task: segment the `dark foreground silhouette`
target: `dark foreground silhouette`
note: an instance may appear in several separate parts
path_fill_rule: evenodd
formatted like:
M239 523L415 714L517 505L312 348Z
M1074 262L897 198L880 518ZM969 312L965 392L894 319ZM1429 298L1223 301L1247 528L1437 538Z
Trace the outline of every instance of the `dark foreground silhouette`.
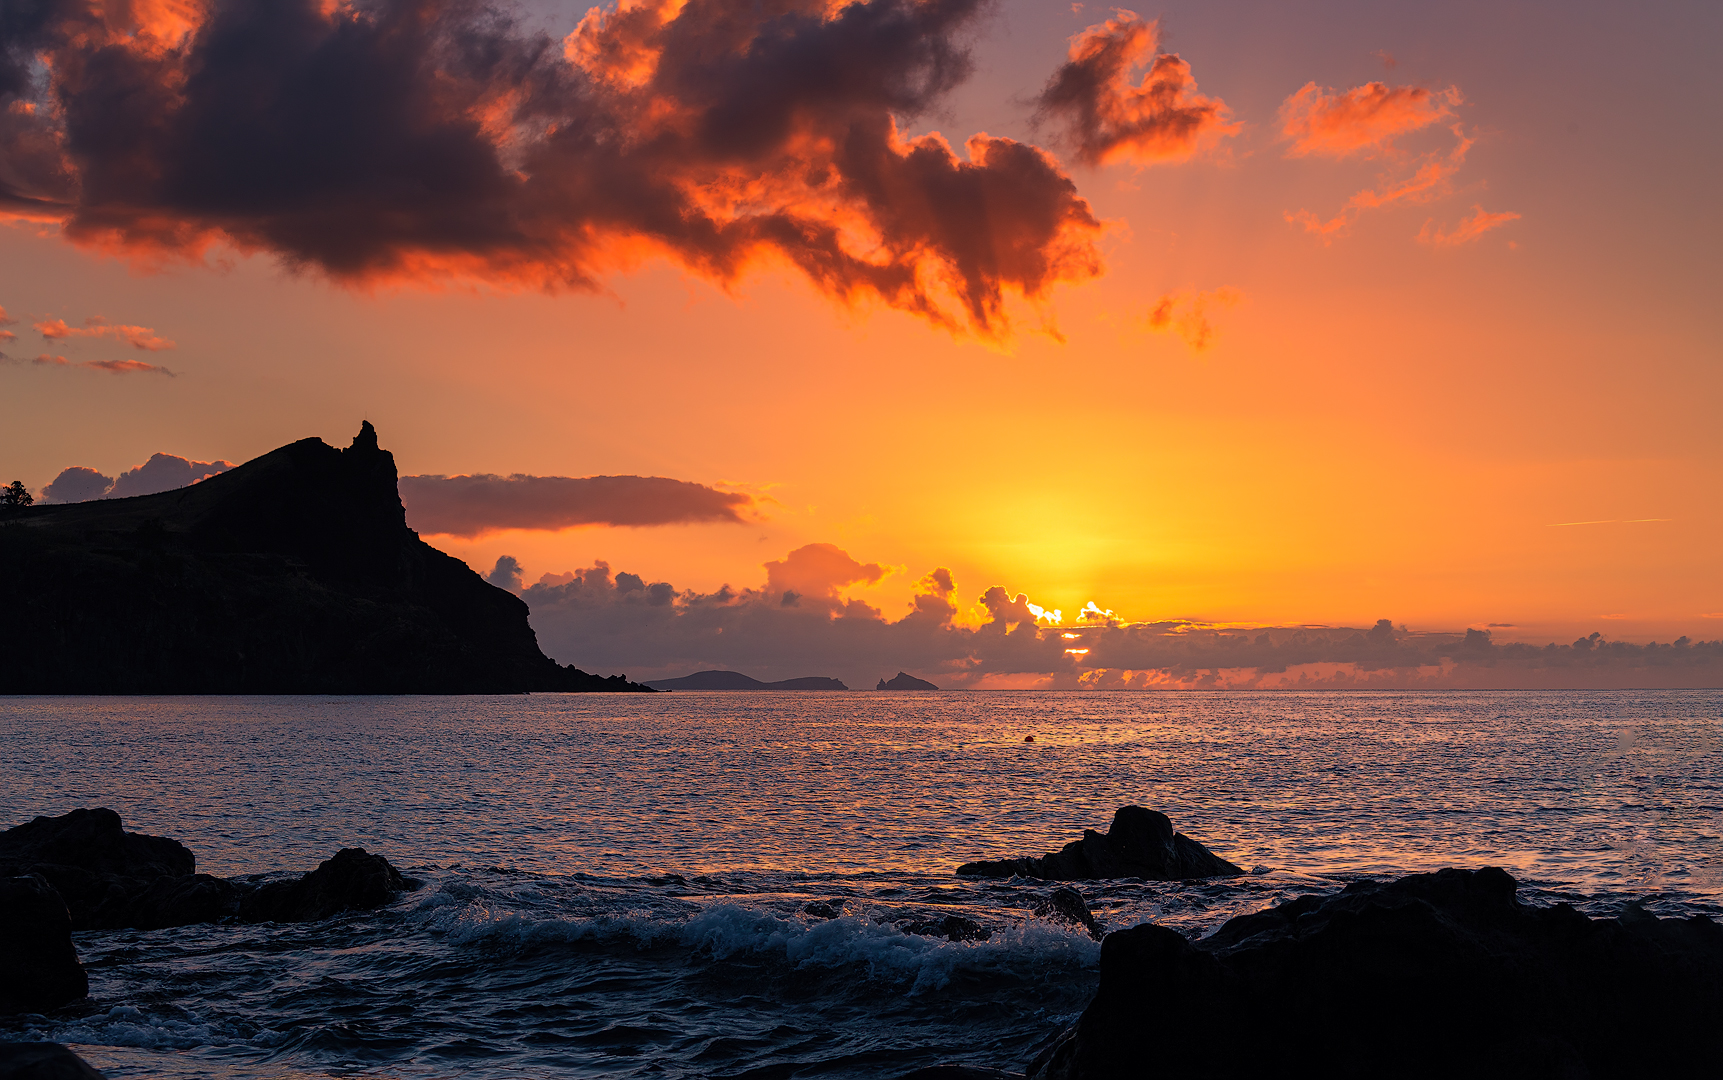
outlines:
M386 859L359 848L344 849L299 879L258 882L257 877L225 879L195 873L195 855L176 840L125 831L118 815L110 809L78 809L56 818L42 817L0 833L0 1013L47 1011L86 996L88 984L70 937L72 931L127 928L149 930L234 919L245 923L318 921L345 911L381 908L420 883L404 878Z
M1210 937L1193 943L1170 929L1146 924L1107 935L1102 944L1099 990L1078 1021L1041 1053L1027 1071L1031 1080L1109 1080L1131 1077L1318 1075L1337 1077L1491 1077L1542 1078L1668 1077L1714 1066L1719 1046L1717 1019L1723 1012L1723 927L1704 917L1659 920L1632 908L1618 919L1590 919L1566 905L1539 909L1518 904L1514 878L1498 868L1416 875L1387 884L1357 882L1338 895L1302 897L1263 912L1232 919Z
M657 690L719 690L846 691L849 687L839 680L825 677L804 677L774 682L764 682L735 671L712 670L694 673L685 677L647 681L645 685Z
M1174 831L1167 816L1135 805L1118 808L1106 834L1085 830L1082 839L1066 845L1060 852L1039 856L965 863L957 868L957 875L1006 878L1014 876L1061 881L1132 877L1156 880L1173 880L1242 875L1245 870L1211 852L1200 843Z
M876 686L875 690L906 691L936 691L940 688L932 683L909 675L901 671L890 680L881 679Z
M604 678L558 664L540 652L524 601L484 581L464 563L426 544L406 525L394 462L367 421L349 448L340 451L315 438L293 443L190 487L148 496L14 510L0 523L0 579L7 583L6 617L0 621L0 688L9 693L475 693L648 690L619 676Z

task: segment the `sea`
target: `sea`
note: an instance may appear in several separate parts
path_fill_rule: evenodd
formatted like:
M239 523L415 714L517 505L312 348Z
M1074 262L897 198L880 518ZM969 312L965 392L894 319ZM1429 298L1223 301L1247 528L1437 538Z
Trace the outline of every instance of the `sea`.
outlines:
M1045 853L1107 824L1117 806L1141 804L1249 872L1244 877L1191 882L1095 881L1077 885L1106 930L1152 921L1199 938L1229 918L1306 894L1446 867L1503 866L1519 880L1524 903L1568 903L1601 918L1638 903L1655 916L1723 915L1723 692L1020 692L1002 691L412 697L0 698L0 828L89 805L116 809L131 830L180 839L213 875L299 875L348 845L382 854L420 885L387 908L310 924L78 932L75 943L91 978L90 999L52 1015L0 1018L0 1038L65 1041L109 1077L893 1077L940 1062L1018 1070L1086 1005L1096 986L1100 946L1085 932L1033 914L1054 883L955 877L960 862ZM914 929L955 913L987 929L986 940L956 941Z

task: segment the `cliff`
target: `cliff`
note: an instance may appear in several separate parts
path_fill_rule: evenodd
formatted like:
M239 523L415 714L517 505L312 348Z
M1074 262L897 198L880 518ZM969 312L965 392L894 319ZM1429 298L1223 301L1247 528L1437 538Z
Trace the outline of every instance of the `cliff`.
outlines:
M503 693L542 690L647 690L618 676L607 679L557 664L539 650L524 601L484 581L464 563L426 544L406 525L393 458L368 422L344 451L312 438L293 443L190 487L148 496L14 510L0 519L0 577L8 594L0 631L0 692L150 694L197 693Z

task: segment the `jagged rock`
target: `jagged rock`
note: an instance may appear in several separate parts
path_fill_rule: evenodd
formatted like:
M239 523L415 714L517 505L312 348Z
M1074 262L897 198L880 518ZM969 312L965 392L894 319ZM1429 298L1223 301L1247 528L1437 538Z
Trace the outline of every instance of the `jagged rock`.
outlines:
M903 932L922 936L943 937L952 942L987 941L991 936L992 930L968 918L952 914L939 919L929 919L906 921L897 925Z
M103 1075L62 1044L45 1042L21 1042L17 1043L0 1043L0 1080L103 1080Z
M243 896L239 905L239 918L243 923L320 921L347 910L370 910L387 905L406 889L407 882L383 856L367 853L363 848L345 848L296 881L267 884Z
M146 496L27 507L11 515L0 535L0 579L8 583L5 618L0 620L0 684L11 693L201 694L378 693L496 693L537 691L648 691L619 676L604 678L556 663L540 651L522 599L481 579L467 564L425 543L406 523L394 460L367 422L348 448L338 449L315 438L298 441L188 487Z
M1246 871L1206 849L1201 843L1173 831L1168 817L1135 805L1118 808L1106 835L1085 829L1082 840L1071 842L1060 851L1042 856L965 863L955 871L961 876L1000 877L1020 876L1050 880L1075 880L1130 877L1165 880L1241 875Z
M0 834L0 873L38 873L57 890L70 913L73 929L160 928L208 921L230 913L238 890L233 884L205 875L195 875L195 857L186 847L172 839L125 831L118 813L106 808L79 808L59 817L42 816Z
M889 680L881 679L876 686L876 690L907 691L936 691L940 688L932 683L909 675L900 671L896 676Z
M47 1011L86 997L89 983L71 940L72 922L65 904L54 888L38 874L0 878L0 1014ZM4 1063L0 1060L0 1075L6 1075Z
M1081 893L1070 887L1061 887L1034 908L1034 916L1084 928L1096 942L1102 939L1103 932L1098 922L1094 917Z
M1306 1063L1333 1077L1663 1077L1689 1073L1697 1062L1717 1060L1717 1017L1723 1014L1723 928L1706 918L1659 920L1631 909L1619 919L1589 919L1566 905L1539 909L1518 904L1514 879L1498 868L1417 875L1388 884L1360 882L1333 896L1305 896L1264 912L1235 918L1210 937L1193 944L1173 930L1148 924L1109 934L1102 943L1099 990L1080 1018L1030 1065L1034 1080L1102 1080L1183 1076L1260 1077Z

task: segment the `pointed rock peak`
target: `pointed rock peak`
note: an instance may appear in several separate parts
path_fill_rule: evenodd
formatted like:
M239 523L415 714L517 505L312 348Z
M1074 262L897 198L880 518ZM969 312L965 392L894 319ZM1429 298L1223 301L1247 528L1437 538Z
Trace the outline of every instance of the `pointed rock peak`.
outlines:
M377 451L379 447L377 432L370 422L365 419L359 432L355 437L349 449L352 450Z

